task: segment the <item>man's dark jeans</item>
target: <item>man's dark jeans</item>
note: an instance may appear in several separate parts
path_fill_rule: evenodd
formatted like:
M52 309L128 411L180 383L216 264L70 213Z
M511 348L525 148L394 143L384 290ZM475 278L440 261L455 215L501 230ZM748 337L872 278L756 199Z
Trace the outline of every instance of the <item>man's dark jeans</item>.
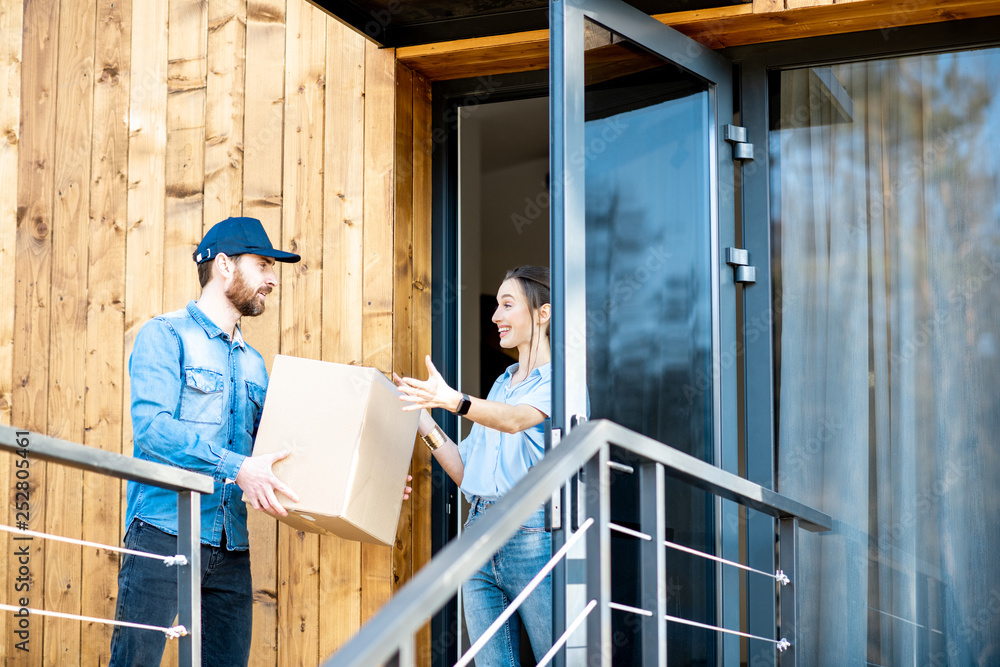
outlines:
M224 534L221 547L201 546L202 617L202 664L214 667L245 667L248 663L252 624L252 588L249 551L226 551ZM156 560L125 554L119 574L119 589L116 620L167 627L174 624L177 613L177 570ZM110 667L159 666L166 640L164 632L116 626L112 638ZM125 545L128 549L171 556L177 554L177 537L164 532L136 518L126 532Z

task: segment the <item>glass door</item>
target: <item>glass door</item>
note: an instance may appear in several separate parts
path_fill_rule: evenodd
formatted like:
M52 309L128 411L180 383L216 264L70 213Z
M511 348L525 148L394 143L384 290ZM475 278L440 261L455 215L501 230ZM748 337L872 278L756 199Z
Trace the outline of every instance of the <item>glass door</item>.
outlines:
M733 272L726 264L724 249L735 246L734 155L725 138L725 126L733 123L732 62L617 0L560 0L551 2L550 128L553 319L553 427L568 433L590 411L590 419L608 419L738 474L736 359L723 356L736 350L736 294ZM700 623L739 628L739 581L705 560L668 550L668 613ZM667 539L700 551L738 558L738 511L684 485L667 485ZM668 624L669 661L684 664L717 663L721 652L738 662L740 643L689 625ZM630 570L639 566L634 542L612 540L613 600L631 606L644 607ZM635 476L617 475L613 482L612 521L626 525L639 522ZM630 664L639 644L628 631L639 624L615 611L610 620L616 636L629 639L616 650L615 664Z

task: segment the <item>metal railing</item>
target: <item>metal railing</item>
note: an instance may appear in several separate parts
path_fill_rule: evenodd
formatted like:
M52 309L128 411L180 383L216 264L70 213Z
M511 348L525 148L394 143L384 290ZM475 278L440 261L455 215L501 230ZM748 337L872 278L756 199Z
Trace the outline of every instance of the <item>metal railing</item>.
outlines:
M200 534L200 494L214 492L214 481L209 476L174 467L74 443L21 429L0 425L0 449L27 456L113 477L140 482L175 491L178 495L178 555L184 556L184 562L177 563L178 591L178 623L188 631L179 637L178 654L180 665L201 665Z
M491 509L488 520L479 520L437 554L361 631L325 663L323 667L367 667L388 664L410 667L416 664L415 634L501 546L509 540L528 516L582 472L587 486L577 495L580 512L579 528L566 541L583 538L587 547L584 571L587 603L552 649L557 650L576 626L586 622L586 664L608 666L611 660L610 481L610 447L614 445L640 458L640 533L645 537L640 548L640 574L649 581L641 585L653 593L642 598L655 601L656 609L640 610L642 665L666 665L665 541L665 481L668 477L776 518L779 522L778 557L780 581L789 580L780 590L781 630L784 650L780 658L782 667L795 664L795 586L797 531L799 527L815 532L830 530L832 523L828 515L614 423L598 419L576 428Z

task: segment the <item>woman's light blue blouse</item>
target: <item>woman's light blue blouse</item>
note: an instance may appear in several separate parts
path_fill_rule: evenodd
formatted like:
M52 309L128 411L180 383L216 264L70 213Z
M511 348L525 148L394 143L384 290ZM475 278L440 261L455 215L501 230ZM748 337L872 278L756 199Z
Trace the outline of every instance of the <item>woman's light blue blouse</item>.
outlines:
M464 465L462 489L468 499L477 496L485 500L497 500L515 485L543 457L545 421L515 434L504 433L475 423L470 433L458 446ZM551 363L545 364L531 371L527 378L512 388L509 382L519 366L515 362L496 380L486 399L513 405L527 404L539 410L549 419L551 413Z

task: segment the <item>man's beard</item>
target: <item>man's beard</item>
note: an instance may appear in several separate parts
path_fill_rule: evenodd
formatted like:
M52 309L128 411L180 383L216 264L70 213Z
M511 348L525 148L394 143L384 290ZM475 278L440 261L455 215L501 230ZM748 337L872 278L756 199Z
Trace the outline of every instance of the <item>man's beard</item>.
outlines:
M266 286L258 290L252 287L247 281L241 269L237 264L233 283L225 294L235 309L243 316L253 317L262 314L265 308L264 301L257 298L259 293L267 294L271 292L271 287Z

